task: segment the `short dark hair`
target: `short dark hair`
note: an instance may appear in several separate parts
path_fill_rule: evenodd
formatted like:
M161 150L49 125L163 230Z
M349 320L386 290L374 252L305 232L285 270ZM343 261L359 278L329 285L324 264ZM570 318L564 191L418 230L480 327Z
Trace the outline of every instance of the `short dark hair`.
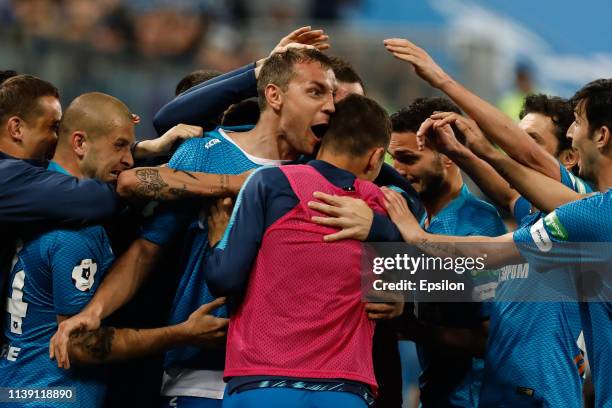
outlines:
M444 112L453 112L461 114L460 108L449 99L442 97L427 97L425 98L417 98L407 107L403 108L391 115L392 129L393 132L417 132L423 122L432 115L435 111ZM459 142L463 144L465 141L465 137L453 123L451 126ZM425 142L427 146L432 147L430 139L426 137Z
M0 121L2 123L12 116L18 116L27 121L39 114L39 98L46 96L50 96L59 98L59 93L57 88L48 82L30 75L18 75L9 78L3 82L0 88Z
M268 84L274 84L284 90L286 90L290 81L294 76L294 66L299 63L318 62L323 68L332 69L332 64L329 58L321 52L315 49L290 49L281 53L276 53L269 57L263 65L257 81L258 100L260 111L263 111L267 105L265 94L265 89Z
M236 126L254 124L258 122L260 114L257 98L248 98L236 104L231 105L226 112L225 112L221 121L221 125L228 126Z
M10 78L15 76L19 74L16 71L12 70L0 70L0 84L4 83L3 82L9 78Z
M378 103L367 97L355 94L350 94L335 105L335 112L330 119L329 126L323 138L321 148L328 148L337 153L346 154L353 156L363 156L369 149L379 147L387 148L391 137L391 122L387 113Z
M526 97L523 107L518 118L523 119L528 113L538 113L550 118L555 126L555 135L558 141L558 146L556 154L566 149L571 148L571 142L567 137L567 132L574 120L572 104L567 100L563 98L555 96L550 96L543 94L533 94Z
M417 98L407 107L403 108L391 115L391 119L393 132L417 132L422 123L436 111L445 112L453 112L461 114L460 108L447 98L439 97L431 97L427 98Z
M330 56L332 70L333 70L336 78L338 82L353 83L359 83L365 92L365 87L363 82L361 78L357 73L352 64L345 60L337 56Z
M221 72L216 70L208 70L201 69L192 72L188 74L180 80L176 87L175 91L175 95L178 95L195 86L199 84L207 81L221 75Z
M606 126L612 131L612 79L597 79L587 84L582 88L576 92L574 96L570 99L573 107L584 101L584 107L589 126L590 133L602 126Z

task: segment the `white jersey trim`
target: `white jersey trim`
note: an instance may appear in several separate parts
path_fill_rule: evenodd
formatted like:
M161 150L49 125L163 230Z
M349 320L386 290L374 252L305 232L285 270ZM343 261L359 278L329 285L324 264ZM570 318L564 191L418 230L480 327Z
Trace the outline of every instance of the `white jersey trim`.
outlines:
M215 399L223 399L225 384L223 380L223 371L182 369L177 369L170 372L164 370L160 395L169 397L180 396L185 396Z
M251 161L256 164L263 166L278 166L292 162L289 160L277 160L258 157L252 155L245 151L234 141L230 138L225 130L219 127L218 131L226 140L232 144L238 149Z

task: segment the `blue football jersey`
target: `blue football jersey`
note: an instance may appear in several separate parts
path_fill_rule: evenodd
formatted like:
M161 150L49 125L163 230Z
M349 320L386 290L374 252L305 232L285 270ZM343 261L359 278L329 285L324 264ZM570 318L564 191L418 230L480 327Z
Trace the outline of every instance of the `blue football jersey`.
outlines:
M170 325L185 321L189 315L203 304L214 300L204 280L203 267L208 249L208 227L205 209L200 210L198 215L189 219L188 226L185 225L184 214L176 211L166 211L162 208L144 228L143 238L162 245L170 240L178 232L187 230L187 239L185 255L186 259L176 295L171 310ZM253 127L219 128L207 133L204 138L194 138L183 143L173 156L168 167L180 170L222 174L239 174L266 165L279 165L282 161L261 159L250 155L238 147L228 136L231 130L246 130ZM200 370L222 370L224 365L224 353L207 351L199 348L186 346L173 349L167 352L164 366L168 370L176 367ZM223 306L212 313L217 316L228 317L227 308Z
M593 192L592 187L584 181L570 172L559 162L560 172L560 182L566 186L579 193L584 194ZM525 198L522 196L517 199L514 205L513 214L515 221L520 225L525 217L534 211L532 204Z
M515 232L515 241L522 254L539 272L554 276L562 276L569 267L576 294L582 301L578 304L585 341L595 389L596 406L606 407L612 405L612 387L610 383L610 374L612 370L612 361L610 355L612 344L612 287L610 267L612 255L609 246L612 241L612 219L609 215L612 211L612 190L567 204Z
M21 388L54 387L73 387L76 402L33 402L20 405L30 407L75 407L92 408L102 406L103 398L106 389L104 373L100 368L74 368L64 370L57 367L57 363L49 359L49 341L57 329L57 315L71 316L82 310L92 298L104 275L114 260L109 240L102 226L90 226L77 230L53 230L24 241L15 257L9 278L6 304L4 334L7 340L0 361L0 387ZM50 169L62 171L56 164L51 163ZM0 406L15 407L15 403L1 404Z
M581 330L581 325L578 306L572 299L572 284L568 277L558 273L553 283L550 277L537 272L536 265L526 263L506 266L500 270L495 301L492 305L489 326L489 336L485 361L485 372L480 401L482 407L517 406L557 406L582 407L582 375L584 368L583 355L577 343ZM531 213L533 205L521 196L515 205L514 216L520 227L528 227L544 216L542 212ZM561 182L575 191L585 193L592 191L589 185L569 172L560 164ZM567 302L553 302L550 296L567 293ZM520 242L525 235L515 234L514 238ZM534 300L548 300L539 302Z
M477 407L484 364L483 359L458 356L450 359L447 354L443 355L434 347L428 344L417 344L417 350L422 372L419 379L423 406ZM426 231L437 234L460 236L498 236L506 233L505 225L494 207L473 195L464 184L459 195L429 221ZM473 271L468 275L474 292L481 294L478 299L486 302L458 303L420 303L416 305L416 313L419 320L438 325L452 327L476 327L489 317L488 302L492 299L497 278L495 272L483 270L477 273ZM425 224L424 217L421 225Z
M537 272L537 264L529 263L508 265L500 269L495 301L492 306L489 327L489 335L485 360L485 371L480 400L481 407L512 407L516 406L535 407L547 407L564 406L577 408L582 406L582 375L584 368L583 355L577 343L581 330L581 325L578 304L572 301L572 283L569 275L557 274L553 276ZM527 216L517 231L523 231L542 218L542 213L538 212ZM524 233L514 233L516 243L525 240ZM552 301L566 293L567 302Z

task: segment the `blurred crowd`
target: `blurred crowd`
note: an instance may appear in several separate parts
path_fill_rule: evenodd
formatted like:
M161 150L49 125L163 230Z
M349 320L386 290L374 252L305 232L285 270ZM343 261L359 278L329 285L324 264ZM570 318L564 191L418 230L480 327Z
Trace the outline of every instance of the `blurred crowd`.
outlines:
M264 18L272 25L285 25L299 20L338 21L347 9L359 6L359 0L266 0L255 3L244 0L68 0L0 0L0 24L4 35L10 35L23 40L37 40L82 45L97 53L112 54L129 53L145 57L173 58L179 60L194 60L201 65L220 70L226 70L253 59L254 50L259 50L258 44L248 34L250 25Z

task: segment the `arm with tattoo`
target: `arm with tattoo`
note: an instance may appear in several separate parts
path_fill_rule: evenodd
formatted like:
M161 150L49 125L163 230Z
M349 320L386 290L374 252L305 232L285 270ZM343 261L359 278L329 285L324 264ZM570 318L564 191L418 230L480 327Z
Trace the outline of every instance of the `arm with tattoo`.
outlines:
M120 174L117 186L117 192L123 198L145 200L176 200L188 197L212 197L236 195L249 174L243 173L238 175L189 172L181 170L176 170L166 167L143 167L125 171Z
M164 351L170 348L182 345L207 346L214 346L223 345L229 320L224 318L218 318L209 313L226 302L224 298L220 298L202 306L192 314L185 322L170 326L150 329L139 329L104 327L89 331L82 329L74 331L70 336L68 351L70 361L79 364L95 364L136 358Z

